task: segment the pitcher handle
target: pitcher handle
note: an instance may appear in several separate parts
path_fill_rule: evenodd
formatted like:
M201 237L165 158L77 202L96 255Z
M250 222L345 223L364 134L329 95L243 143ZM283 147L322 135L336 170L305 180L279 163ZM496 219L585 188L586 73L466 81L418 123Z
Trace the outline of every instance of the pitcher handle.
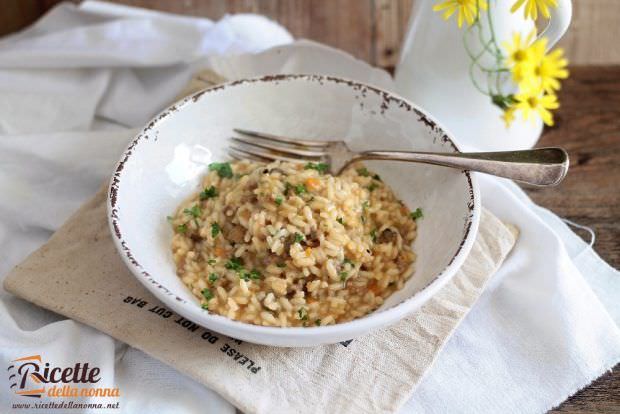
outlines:
M551 16L547 26L538 37L546 36L548 40L547 47L547 51L551 49L560 39L564 35L568 28L572 17L572 4L571 0L558 0L558 7L550 7L550 12Z

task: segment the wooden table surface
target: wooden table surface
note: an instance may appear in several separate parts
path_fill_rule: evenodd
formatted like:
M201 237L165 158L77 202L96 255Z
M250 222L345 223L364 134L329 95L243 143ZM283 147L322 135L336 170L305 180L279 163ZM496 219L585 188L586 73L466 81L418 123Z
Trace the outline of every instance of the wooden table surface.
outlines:
M592 227L596 233L595 251L614 268L620 268L620 66L571 67L571 76L563 85L560 94L561 107L557 112L555 127L546 129L537 146L562 146L570 153L571 165L567 177L557 188L527 191L536 203L550 209L559 215L581 224ZM559 406L554 412L573 413L620 413L620 366L616 366L613 372L603 376Z
M571 68L571 77L564 83L560 96L561 106L556 117L556 126L545 130L538 146L561 146L567 149L571 158L571 168L565 181L557 188L541 190L526 190L535 202L570 220L592 227L597 234L595 250L615 268L620 267L620 66L584 66ZM227 13L246 12L262 13L286 26L295 36L308 38L341 48L375 65L390 69L397 61L398 50L405 28L413 0L194 0L178 1L156 0L112 0L120 3L215 19ZM617 365L614 371L605 375L570 398L553 411L567 413L620 413L620 369ZM8 11L0 17L3 27L16 30L31 22L60 0L4 0ZM579 7L585 6L580 0Z

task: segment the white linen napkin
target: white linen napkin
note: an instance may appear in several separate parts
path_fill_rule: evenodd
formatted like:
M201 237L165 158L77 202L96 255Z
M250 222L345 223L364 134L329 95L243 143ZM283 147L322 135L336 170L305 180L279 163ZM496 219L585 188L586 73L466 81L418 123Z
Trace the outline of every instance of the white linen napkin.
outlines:
M60 5L25 32L0 40L0 135L0 221L0 276L46 240L73 211L95 191L100 182L109 172L135 127L139 127L175 95L195 70L211 64L229 78L269 72L316 72L346 76L393 89L389 76L343 53L306 42L282 47L251 59L247 57L213 58L213 54L252 52L290 41L290 35L282 28L257 16L233 16L216 23L203 19L186 18L87 1L80 6ZM515 185L501 180L481 177L484 204L503 220L517 223L523 234L514 252L444 350L403 412L545 412L620 361L619 303L620 275L608 266L553 214L536 206ZM234 412L233 408L215 394L169 368L92 329L41 310L0 291L0 350L16 349L42 351L60 360L79 355L105 366L114 366L115 381L125 389L122 412L214 412Z

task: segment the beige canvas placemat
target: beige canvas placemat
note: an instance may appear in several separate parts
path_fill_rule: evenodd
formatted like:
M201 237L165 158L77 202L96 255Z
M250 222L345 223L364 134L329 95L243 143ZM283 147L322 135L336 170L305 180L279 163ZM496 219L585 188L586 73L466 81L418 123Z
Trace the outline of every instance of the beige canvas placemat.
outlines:
M7 291L45 308L94 327L166 363L217 392L245 413L393 413L407 400L454 330L484 289L485 285L514 245L517 235L488 211L483 211L479 233L469 256L462 268L446 286L420 309L392 327L356 339L345 346L340 344L310 348L275 348L240 342L201 327L170 311L144 288L127 269L117 253L108 229L106 210L106 191L103 187L97 195L81 207L53 236L43 247L33 253L7 276L4 286Z

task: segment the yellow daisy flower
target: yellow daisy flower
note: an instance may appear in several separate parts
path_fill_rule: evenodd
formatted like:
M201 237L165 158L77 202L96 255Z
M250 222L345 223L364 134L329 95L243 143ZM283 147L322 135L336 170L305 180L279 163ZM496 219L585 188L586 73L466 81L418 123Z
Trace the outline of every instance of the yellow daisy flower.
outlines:
M522 76L518 82L526 88L541 89L548 93L552 93L560 89L560 84L559 79L566 79L569 75L567 68L568 62L564 57L562 49L557 49L548 54L545 53L548 42L546 38L542 38L533 43L529 50L529 59L531 63L527 76Z
M457 11L457 19L458 27L461 28L464 20L468 25L472 25L478 16L480 10L487 10L488 5L486 0L446 0L441 3L437 4L433 7L433 10L439 12L443 11L443 16L444 20L448 20Z
M513 78L516 83L521 83L531 74L533 66L531 43L535 35L535 31L532 31L527 37L523 38L519 32L513 34L512 43L507 41L502 44L506 53L506 64L508 68L510 68Z
M552 7L557 8L558 5L557 0L517 0L513 5L511 9L512 13L516 12L519 8L525 4L524 11L524 17L534 20L538 18L538 11L547 19L551 18L549 8Z
M505 124L506 128L509 128L514 120L515 118L516 107L512 106L506 109L501 116Z
M539 80L540 86L545 92L550 93L560 89L560 83L558 79L565 79L570 75L566 68L568 61L563 56L563 49L557 49L544 56L533 69L533 73Z
M553 116L550 110L553 110L559 108L559 103L555 94L546 94L533 90L520 92L514 96L516 101L515 108L521 110L524 120L528 120L532 112L538 113L538 114L546 125L552 126L554 124L553 120Z

